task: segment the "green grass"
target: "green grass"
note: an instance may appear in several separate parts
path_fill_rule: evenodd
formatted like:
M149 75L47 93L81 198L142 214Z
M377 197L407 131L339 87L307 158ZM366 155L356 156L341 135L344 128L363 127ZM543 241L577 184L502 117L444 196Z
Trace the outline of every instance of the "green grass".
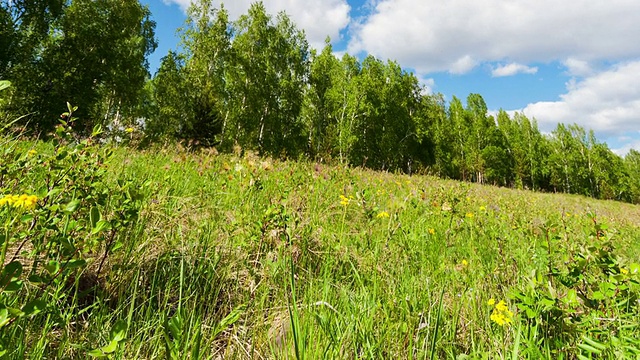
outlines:
M568 288L547 276L551 267L571 266L583 253L590 262L598 261L587 248L600 240L593 237L595 213L597 224L608 223L618 272L640 261L640 207L561 194L543 194L442 180L427 176L408 176L319 164L200 152L190 153L180 149L157 149L138 151L120 148L108 165L111 182L124 177L151 184L138 222L121 236L124 245L109 258L105 271L94 279L89 266L77 288L87 287L92 295L74 298L63 322L43 313L12 328L16 358L86 358L86 351L108 344L110 328L119 320L127 323L127 334L113 358L182 358L419 359L617 358L632 355L640 337L637 298L614 296L617 301L629 300L626 308L600 306L559 330L546 323L544 314L531 321L517 305L516 292L526 292L538 278L548 282L560 305L567 297ZM504 300L514 315L512 324L502 327L490 321L492 299ZM602 353L588 353L589 342L581 337L607 344ZM615 329L615 337L597 333L599 328ZM636 282L630 282L631 294L637 294ZM352 200L342 205L340 194ZM583 277L583 285L595 277Z

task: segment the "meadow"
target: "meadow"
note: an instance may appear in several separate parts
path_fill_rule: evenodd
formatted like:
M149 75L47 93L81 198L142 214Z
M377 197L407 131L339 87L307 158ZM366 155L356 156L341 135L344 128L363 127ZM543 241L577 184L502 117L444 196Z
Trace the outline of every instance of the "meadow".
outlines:
M74 358L155 359L609 359L640 358L639 300L640 288L640 206L562 194L538 193L450 181L422 175L411 176L303 161L281 161L238 149L232 155L175 146L141 149L114 147L76 138L62 125L51 142L28 141L6 136L0 139L0 214L3 269L0 280L0 354L9 359Z

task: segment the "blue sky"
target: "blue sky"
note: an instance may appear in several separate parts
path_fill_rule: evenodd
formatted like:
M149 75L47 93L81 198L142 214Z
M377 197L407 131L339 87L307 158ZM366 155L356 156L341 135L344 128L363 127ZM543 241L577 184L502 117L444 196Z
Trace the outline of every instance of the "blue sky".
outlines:
M359 55L372 54L382 59L392 59L415 74L430 91L442 93L448 101L455 95L464 100L469 93L478 93L483 96L490 110L520 111L537 120L542 131L551 131L558 122L577 123L596 132L598 139L607 142L614 151L624 155L631 147L640 150L640 42L636 40L640 31L640 1L634 0L397 0L264 0L265 7L272 15L283 9L306 34L311 46L321 47L326 36L331 36L335 52ZM152 73L157 68L160 58L178 45L176 31L183 23L190 0L141 0L151 8L160 45L150 59ZM233 19L246 11L252 0L233 0L224 3Z

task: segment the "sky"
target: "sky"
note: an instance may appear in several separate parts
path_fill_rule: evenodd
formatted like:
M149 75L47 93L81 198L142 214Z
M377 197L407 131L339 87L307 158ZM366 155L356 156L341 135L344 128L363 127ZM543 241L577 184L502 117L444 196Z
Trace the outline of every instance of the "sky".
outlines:
M527 117L536 119L542 132L551 132L559 122L567 124L575 123L595 131L597 138L622 156L632 148L640 151L640 41L636 40L640 32L640 0L311 0L263 0L269 14L285 11L300 29L304 30L311 46L321 49L327 36L331 37L334 50L339 55L345 52L361 57L371 54L383 60L395 60L406 70L414 72L428 91L443 94L448 101L455 96L463 100L472 92L483 96L491 113L503 110L524 113ZM157 69L160 60L169 50L177 48L179 39L175 32L183 23L190 0L142 0L150 9L157 24L158 50L149 58L152 74ZM233 20L246 12L253 0L231 0L223 3ZM222 1L212 0L216 7Z

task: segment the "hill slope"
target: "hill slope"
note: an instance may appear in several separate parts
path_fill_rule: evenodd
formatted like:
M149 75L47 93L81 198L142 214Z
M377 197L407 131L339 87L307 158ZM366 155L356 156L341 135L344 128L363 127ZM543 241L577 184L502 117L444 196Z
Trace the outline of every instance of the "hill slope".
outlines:
M239 305L248 305L240 322L221 339L224 356L244 354L239 348L262 355L296 352L293 343L310 358L369 358L454 357L460 355L503 354L518 351L525 357L575 355L584 335L607 344L607 335L591 335L592 330L616 325L595 319L609 317L628 322L638 310L635 302L623 312L612 303L636 298L636 277L615 279L638 269L640 206L569 195L535 193L448 181L424 176L408 176L308 163L282 162L250 156L240 157L166 152L137 154L125 170L137 178L148 178L158 185L158 204L149 208L146 241L181 248L181 253L195 263L206 249L220 256L216 272L225 279L217 295L227 312ZM503 327L490 319L496 308L486 304L490 300L505 300L514 322ZM610 285L613 292L601 300L598 288ZM173 234L168 240L157 236L168 232Z
M47 286L23 276L25 292L2 292L3 303L19 304L38 294L50 304L28 316L9 321L1 339L15 355L85 358L90 349L96 355L110 353L122 358L374 358L574 358L596 354L602 358L632 357L640 353L640 325L638 321L640 206L558 194L543 194L448 181L425 176L408 176L303 162L283 162L251 155L237 156L162 149L139 151L117 147L114 156L88 164L91 155L106 150L95 145L75 150L52 150L49 144L20 143L16 157L5 156L4 193L32 192L40 197L31 217L22 217L18 239L35 238L36 223L45 213L57 216L44 228L45 244L73 230L75 246L95 237L96 244L86 242L86 266L58 286L54 277ZM54 196L52 174L66 175L80 173L60 194ZM1 207L0 215L6 229L13 227L9 207ZM62 206L53 204L57 198L85 196ZM10 244L8 253L20 254L19 241ZM73 154L66 166L52 167L68 154ZM104 200L84 208L95 196Z

